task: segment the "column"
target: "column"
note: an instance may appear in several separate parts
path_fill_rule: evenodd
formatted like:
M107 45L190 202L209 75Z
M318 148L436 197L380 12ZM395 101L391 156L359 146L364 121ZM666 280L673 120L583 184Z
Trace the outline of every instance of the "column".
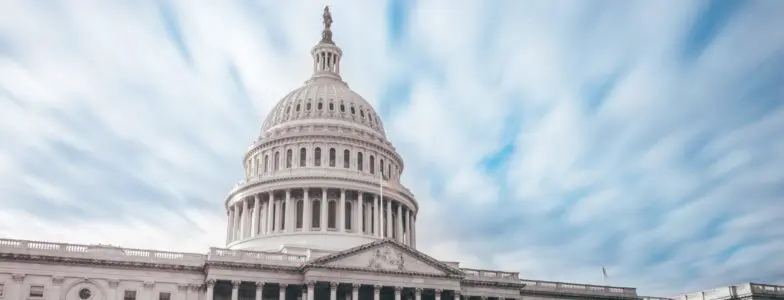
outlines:
M269 192L268 195L268 200L266 201L267 219L266 233L269 234L273 232L273 223L272 223L274 211L274 192Z
M416 288L415 291L415 299L413 300L421 300L421 298L422 288Z
M305 285L303 285L301 291L301 295L299 299L302 300L307 300L307 289Z
M441 294L442 290L440 289L435 289L435 300L441 300Z
M375 236L380 236L379 231L380 233L380 220L379 215L380 217L379 208L379 199L378 195L374 195L373 212L372 210L373 216L373 232Z
M243 229L242 232L242 237L243 239L249 236L249 229L250 216L251 216L249 212L250 210L250 201L244 197L243 202L244 203L242 217L243 215L242 224Z
M210 279L206 281L206 285L207 289L206 290L206 300L213 300L214 296L214 290L215 280L211 279Z
M187 300L199 300L200 298L200 292L202 288L202 286L197 284L192 284L190 285L189 286L189 293L187 297ZM215 296L211 295L209 299L210 300Z
M339 205L337 209L338 214L337 223L338 223L336 227L338 228L339 232L345 232L346 228L345 227L345 220L346 216L345 211L345 193L346 193L345 189L341 189L340 191L341 195L340 196Z
M356 231L357 233L362 234L364 233L364 225L365 225L363 216L364 214L364 209L363 205L364 199L364 193L358 192L357 195L356 208L355 206L356 214L356 219L355 224L357 224L353 226L357 226ZM353 299L351 300L355 300L357 299Z
M391 199L390 199L386 201L386 212L385 227L386 237L388 238L392 238L393 236L392 223L392 203Z
M321 212L320 227L321 231L326 231L327 225L327 189L323 187L322 191Z
M231 300L238 300L238 290L240 283L240 281L238 281L234 280L236 281L231 281L232 285L232 287Z
M401 300L401 294L402 288L398 286L395 286L394 289L394 294L395 300Z
M282 199L277 201L276 207L276 216L275 220L276 224L275 229L278 232L282 232L284 219L283 216L284 210L283 206L285 199Z
M407 208L406 208L405 212L406 228L406 238L405 243L410 246L412 242L411 243L412 238L411 221L411 210Z
M395 230L397 231L396 240L402 243L403 241L403 219L402 204L401 202L397 202L397 207L396 226Z
M460 300L460 291L456 290L454 292L454 296L453 300Z
M330 282L330 300L337 300L337 291L338 283L336 282Z
M288 285L289 284L281 283L283 284L279 284L279 300L285 300L286 298L286 289Z
M254 197L253 213L252 217L251 226L251 236L255 236L258 235L259 219L260 204L260 200L258 194L255 194Z
M312 206L309 199L309 188L305 187L307 188L304 188L303 207L304 208L303 213L303 227L302 232L310 231L311 226L312 214L311 208Z
M411 246L412 248L416 248L416 219L414 215L412 214L411 218L412 232L411 230L412 234Z
M226 244L228 244L233 241L232 234L233 222L234 214L233 210L231 206L230 205L227 209L227 216L228 222L227 226L226 239Z
M380 300L380 291L382 286L380 285L374 285L374 300ZM439 300L441 299L437 299L435 300Z
M233 218L232 237L232 241L236 241L238 236L237 231L238 233L240 215L239 217L239 209L236 203L235 202L232 206L233 212Z
M10 292L8 292L9 296L10 296L9 299L14 300L27 299L26 295L23 298L23 285L22 285L24 280L25 274L12 274L13 286Z
M292 216L295 214L291 213L297 209L291 205L291 189L287 189L286 192L286 210L284 213L286 216L286 224L282 227L286 228L286 232L294 232L294 219Z
M150 300L154 299L153 296L152 292L154 284L154 282L150 281L146 281L144 282L143 283L143 289L141 297L141 299L146 299Z
M306 281L307 289L307 300L314 300L314 294L315 282L311 281L307 282Z
M256 283L255 281L256 289L255 296L255 300L262 300L264 282L258 281Z
M361 285L356 283L352 284L352 295L351 300L359 300L359 289Z
M52 279L52 283L51 292L47 292L44 296L49 299L52 300L59 300L60 298L60 292L62 284L64 280L64 277L57 276L53 276ZM109 295L114 294L112 290L111 292L110 290ZM111 280L110 283L111 285Z
M110 289L108 297L109 297L109 300L116 300L122 298L118 295L120 295L120 291L118 289L119 284L119 280L109 280L108 283ZM59 296L58 294L58 298L59 300Z

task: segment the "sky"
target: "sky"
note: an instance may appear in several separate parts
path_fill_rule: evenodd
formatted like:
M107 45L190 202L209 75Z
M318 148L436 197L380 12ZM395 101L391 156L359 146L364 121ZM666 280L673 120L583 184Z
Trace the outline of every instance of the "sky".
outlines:
M224 245L226 217L223 202L230 188L243 177L242 157L272 107L288 92L302 85L311 73L310 49L320 38L322 8L332 6L334 40L344 51L340 74L381 114L388 136L407 163L402 180L419 200L417 247L438 259L463 262L460 266L519 271L521 278L637 287L641 295L669 296L749 281L784 284L784 29L784 0L717 1L493 1L489 0L289 1L29 1L0 1L0 237L196 252Z

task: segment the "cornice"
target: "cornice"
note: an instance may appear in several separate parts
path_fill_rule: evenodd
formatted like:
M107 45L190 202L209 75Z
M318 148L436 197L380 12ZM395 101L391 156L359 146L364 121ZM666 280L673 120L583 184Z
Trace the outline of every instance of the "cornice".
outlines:
M500 287L506 288L523 289L526 285L520 282L514 283L509 282L487 281L483 281L467 279L461 280L461 285L472 286Z
M318 269L322 269L336 271L363 272L361 273L379 274L390 275L407 276L428 277L433 278L456 279L458 280L463 278L462 276L453 274L437 274L414 272L409 271L387 270L380 269L362 268L356 268L344 267L321 265L315 265L311 266L302 267L302 271L306 273L309 270Z
M220 269L243 270L265 271L269 271L287 273L300 273L300 266L287 266L242 262L209 261L207 261L205 265L205 271L208 271L213 268Z
M113 267L139 269L169 270L176 271L195 272L204 273L204 265L193 266L189 265L158 263L130 261L111 260L84 258L79 258L55 256L37 255L10 253L0 253L0 260L7 261L26 261L36 263L41 263L90 266L95 267Z
M527 290L523 288L520 295L531 296L562 297L568 299L597 299L629 300L637 300L642 298L635 295L600 295L577 293L565 291L549 291L531 290Z

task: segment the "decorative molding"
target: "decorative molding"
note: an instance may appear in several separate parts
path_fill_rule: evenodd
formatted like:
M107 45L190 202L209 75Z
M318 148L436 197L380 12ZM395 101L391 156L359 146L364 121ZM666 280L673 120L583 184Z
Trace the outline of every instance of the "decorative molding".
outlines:
M216 280L214 279L208 279L205 281L205 285L209 288L213 288L216 283Z
M421 294L423 290L423 289L418 287L416 288L415 289L415 294L417 295L421 295Z
M189 289L193 292L198 292L202 290L202 285L198 284L189 284Z
M110 288L117 288L119 286L119 282L121 282L117 279L111 279L107 281Z
M374 290L374 293L379 293L382 287L381 285L375 285L373 286Z
M357 283L353 283L352 285L352 289L357 290L361 287L361 284Z
M258 291L259 290L263 288L265 284L265 282L261 281L257 281L255 282L254 283L256 287Z
M234 289L238 289L241 283L241 281L237 280L232 280L231 282L232 286Z
M164 270L185 271L203 273L204 265L194 266L175 264L142 262L132 261L93 259L87 258L79 258L58 256L36 255L13 253L0 253L0 260L21 261L30 261L36 263L50 263L64 265L81 265L105 267L111 267L130 268L143 269Z
M189 284L185 284L182 283L178 284L177 285L178 291L183 292L187 291L190 285Z
M440 296L442 294L442 290L440 289L435 289L434 292L436 296Z
M314 281L306 281L305 284L307 287L307 288L311 289L309 288L314 288L316 284L316 282Z
M286 291L285 290L288 286L288 284L286 283L279 283L279 286L282 291Z
M332 291L336 291L338 286L338 282L330 282L329 284L331 292Z
M21 283L26 275L24 274L13 274L12 277L13 281L17 283Z
M370 259L368 263L368 268L374 270L393 269L403 271L401 270L405 270L404 257L402 251L397 251L388 245L387 245L377 248L374 254Z
M156 282L150 281L144 281L143 284L144 288L148 288L149 289L154 287L155 283Z
M53 275L52 280L53 285L58 286L62 285L64 281L65 278L61 276L54 276Z
M399 286L395 286L392 288L394 288L394 292L398 297L401 293L403 288Z

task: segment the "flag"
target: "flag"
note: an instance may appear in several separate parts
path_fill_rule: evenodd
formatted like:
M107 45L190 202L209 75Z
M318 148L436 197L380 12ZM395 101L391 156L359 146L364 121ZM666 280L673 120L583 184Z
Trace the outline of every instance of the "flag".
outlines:
M602 266L602 269L603 279L607 279L608 277L606 270L604 266Z

